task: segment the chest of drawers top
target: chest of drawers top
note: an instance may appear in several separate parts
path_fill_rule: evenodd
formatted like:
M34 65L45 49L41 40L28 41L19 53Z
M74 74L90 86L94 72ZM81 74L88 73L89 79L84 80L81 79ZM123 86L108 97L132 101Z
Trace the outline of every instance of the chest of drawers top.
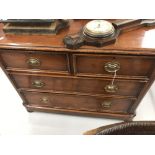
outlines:
M63 42L63 38L68 34L73 34L78 32L89 20L75 20L71 21L70 27L63 30L58 34L56 35L21 35L9 34L5 34L2 29L4 24L0 24L0 48L11 49L18 49L35 50L59 52L82 52L89 53L87 52L94 53L105 53L124 54L151 55L155 55L155 45L153 41L151 40L155 40L155 27L151 27L145 28L147 27L137 29L132 31L126 32L120 35L117 40L116 43L103 47L97 48L99 47L88 46L84 46L79 49L75 50L70 50L66 48Z

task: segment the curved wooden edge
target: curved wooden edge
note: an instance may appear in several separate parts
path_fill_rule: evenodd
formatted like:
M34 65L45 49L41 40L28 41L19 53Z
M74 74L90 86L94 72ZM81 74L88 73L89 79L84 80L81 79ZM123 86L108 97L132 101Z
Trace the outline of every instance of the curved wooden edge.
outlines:
M91 130L89 130L83 133L83 135L95 135L100 132L106 129L108 129L118 125L124 124L124 122L119 122L121 123L116 123L104 126L99 127Z
M106 132L107 129L109 132L109 133L114 130L116 131L116 130L120 131L120 130L124 129L124 131L128 129L129 131L130 129L130 127L141 127L141 131L145 132L146 131L147 131L146 127L153 130L153 129L155 125L155 121L127 121L129 122L124 122L116 123L104 126L94 129L84 132L84 135L100 135L100 132ZM124 135L123 132L122 135ZM147 133L144 134L147 135ZM139 135L138 132L137 134ZM139 132L139 129L138 130ZM152 133L151 134L152 136Z
M97 128L84 132L83 135L97 135L95 134L105 129L105 126Z

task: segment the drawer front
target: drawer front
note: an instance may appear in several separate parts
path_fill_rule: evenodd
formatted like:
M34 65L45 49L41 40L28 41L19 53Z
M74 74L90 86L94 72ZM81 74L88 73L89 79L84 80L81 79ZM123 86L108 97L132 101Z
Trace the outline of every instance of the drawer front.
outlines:
M13 51L11 52L5 52L1 53L2 58L6 66L7 69L9 67L14 68L27 69L48 70L54 72L60 71L61 72L69 72L68 58L66 54L53 54L49 53L44 54L32 53L18 53Z
M87 78L83 78L63 77L51 77L45 76L19 75L13 74L12 76L15 81L18 88L25 88L30 89L28 88L35 89L47 90L60 91L65 91L73 93L74 92L87 93L94 94L98 94L115 95L138 96L140 92L144 85L144 83L142 82L138 82L133 80L129 81L125 80L115 80L114 85L117 86L117 89L113 91L115 92L109 92L107 89L107 87L110 83L111 85L111 80Z
M80 96L72 95L56 94L44 93L28 92L24 92L24 95L29 105L34 106L49 107L51 108L77 110L91 111L98 112L104 112L123 113L127 113L131 106L132 106L133 102L132 100L124 99L120 99L102 98L96 98L88 96Z
M84 55L81 54L73 56L75 57L75 65L74 63L75 69L75 73L79 74L83 74L102 75L113 75L115 71L117 71L117 75L124 76L142 76L149 77L152 72L155 65L155 59L150 57L138 56L139 57L133 56L111 56L95 55L89 54L91 55Z

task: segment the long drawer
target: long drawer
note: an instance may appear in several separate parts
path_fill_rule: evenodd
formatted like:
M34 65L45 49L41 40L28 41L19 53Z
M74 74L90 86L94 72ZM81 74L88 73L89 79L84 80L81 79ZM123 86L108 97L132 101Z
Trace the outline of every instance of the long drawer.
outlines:
M69 73L70 70L68 58L68 55L66 54L61 53L61 54L52 53L48 52L50 53L45 52L44 54L40 54L36 52L22 52L8 51L3 51L5 52L1 52L2 60L4 61L5 65L6 68L10 68L25 69L42 70L44 70L50 72L64 72Z
M96 79L90 78L85 78L87 77L81 78L69 76L51 76L53 77L47 76L41 76L27 75L17 74L13 74L11 75L15 82L17 86L17 88L36 89L52 91L62 91L74 93L78 92L82 93L97 94L114 95L131 96L138 96L141 90L144 86L145 82L134 80L124 80L116 79L114 83L114 84L117 87L111 91L108 86L111 84L112 79L106 79L100 78Z
M107 98L99 98L87 96L68 95L60 94L43 93L29 92L24 92L23 95L25 96L27 103L28 104L32 106L41 107L46 107L58 109L66 109L82 111L102 112L121 113L127 113L130 109L132 106L134 102L134 100L128 99Z
M74 64L75 72L78 76L78 74L83 75L89 75L89 74L93 76L100 75L100 76L107 75L113 75L115 71L117 71L117 75L120 76L134 76L149 77L153 70L155 65L155 59L154 57L136 56L116 56L118 55L110 56L105 55L87 54L88 55L82 54L75 54L74 57Z

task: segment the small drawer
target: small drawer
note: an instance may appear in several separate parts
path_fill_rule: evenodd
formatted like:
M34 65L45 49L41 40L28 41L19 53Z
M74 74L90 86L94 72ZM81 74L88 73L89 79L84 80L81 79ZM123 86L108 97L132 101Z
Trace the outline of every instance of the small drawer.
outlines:
M75 56L74 54L74 58L75 64L74 62L75 72L77 74L83 75L90 74L93 76L96 75L104 76L102 75L113 75L115 71L117 71L117 75L120 76L136 76L149 77L151 74L155 65L155 60L153 57L137 56L139 57L133 56L111 56L90 54L84 55L80 54L76 54Z
M32 106L46 107L60 109L65 109L76 110L80 111L80 110L84 111L101 112L123 113L127 113L130 109L134 101L129 99L123 99L105 98L98 98L87 96L66 95L62 94L57 94L43 93L29 92L25 92L23 93L27 101L27 105L28 104Z
M53 77L47 76L41 76L12 74L11 76L12 76L18 88L35 89L47 90L58 91L70 92L79 93L98 94L113 95L132 96L138 96L145 83L143 82L133 80L127 81L129 80L120 80L116 79L114 83L114 86L116 86L116 88L108 88L108 87L112 80L108 79L97 79L82 77L84 78L69 77L51 76Z
M9 52L6 51L1 53L2 58L5 64L6 68L11 68L28 69L47 70L53 72L64 72L68 73L69 71L69 63L67 54L58 54L41 52L45 54L42 54L33 52L20 52L22 53L16 52L15 51Z

